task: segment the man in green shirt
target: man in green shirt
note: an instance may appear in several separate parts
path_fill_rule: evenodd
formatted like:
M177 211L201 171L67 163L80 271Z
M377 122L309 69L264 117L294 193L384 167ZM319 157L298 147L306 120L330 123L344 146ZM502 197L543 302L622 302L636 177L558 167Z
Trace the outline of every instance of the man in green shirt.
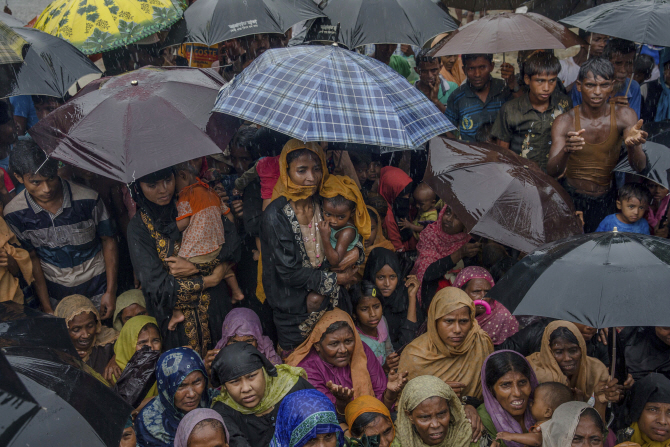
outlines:
M524 81L529 90L519 97L505 103L500 110L492 129L492 135L496 140L498 145L514 152L536 163L545 172L551 145L551 133L552 125L556 117L571 109L570 99L566 96L555 91L561 66L558 60L553 54L540 52L529 57L523 65Z
M401 56L395 55L394 53L397 48L397 44L375 44L375 51L372 57L385 64L390 66L394 70L407 79L411 76L412 72L409 64L406 59Z

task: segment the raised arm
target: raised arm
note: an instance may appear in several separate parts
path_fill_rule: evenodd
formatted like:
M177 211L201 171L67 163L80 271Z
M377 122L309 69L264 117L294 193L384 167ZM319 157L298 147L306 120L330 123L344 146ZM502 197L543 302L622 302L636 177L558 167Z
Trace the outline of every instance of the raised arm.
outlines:
M629 107L617 107L617 122L625 127L623 132L624 142L627 148L629 164L636 172L641 172L645 169L647 161L646 156L643 150L643 145L646 141L648 134L642 130L643 120L638 120L635 111Z

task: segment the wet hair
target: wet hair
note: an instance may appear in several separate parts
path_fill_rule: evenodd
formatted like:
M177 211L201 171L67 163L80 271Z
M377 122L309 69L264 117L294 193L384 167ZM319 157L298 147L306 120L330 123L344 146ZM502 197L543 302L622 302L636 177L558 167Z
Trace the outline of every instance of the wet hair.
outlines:
M489 63L493 62L493 54L464 54L461 56L464 67L466 65L468 61L473 61L481 57L485 58Z
M220 420L215 419L211 418L209 419L205 419L197 423L194 427L189 436L193 433L208 426L214 430L220 433L224 433L224 438L226 438L226 433L223 425ZM228 439L225 440L228 442Z
M558 58L549 52L537 52L528 57L523 64L523 75L531 78L535 75L548 74L558 74L561 70L561 66Z
M363 154L351 152L349 152L349 156L352 163L354 167L356 167L365 164L368 168L372 162L371 158L367 154Z
M174 172L177 173L184 171L197 176L199 173L195 166L194 166L188 161L184 161L186 162L179 163L175 165L174 166Z
M415 59L416 63L416 67L420 69L421 62L422 63L433 63L437 62L438 64L442 62L439 58L430 56L427 54L433 49L429 48L427 49L423 49L416 55Z
M50 96L44 95L31 95L32 100L34 105L38 105L45 104L53 102L55 102L61 105L65 103L65 100L61 98L57 97Z
M244 149L249 152L253 159L259 158L257 156L257 148L254 142L254 138L258 130L258 129L252 126L243 126L236 132L230 144L230 147L240 147Z
M357 306L362 299L366 297L373 297L378 299L383 305L381 292L377 288L374 283L364 280L354 288L351 295L351 300L353 312L352 316L355 315Z
M593 74L594 78L601 77L606 80L614 80L614 68L611 62L607 59L603 57L598 57L596 58L592 58L586 61L580 68L578 76L578 81L583 82L587 77L589 72Z
M339 194L331 198L323 198L323 202L329 204L334 207L347 206L351 212L355 211L356 207L356 203L352 201L347 199Z
M618 200L621 201L625 200L629 200L633 198L637 198L641 203L646 202L648 205L651 201L651 195L647 187L639 183L625 183L618 191Z
M367 204L378 212L381 218L384 219L388 211L388 205L385 200L385 199L378 195L369 195L366 200Z
M487 360L485 369L486 381L486 385L491 392L495 394L493 391L494 386L500 378L510 372L517 372L523 375L530 380L531 374L531 369L524 357L517 353L511 352L502 352L492 356Z
M0 125L4 125L12 119L11 107L9 103L3 100L0 100Z
M559 382L545 382L538 385L534 392L536 396L540 389L547 391L544 398L547 405L554 411L562 404L573 400L573 394L569 387Z
M47 178L52 178L58 175L58 161L52 158L47 158L45 152L32 140L26 139L24 140L19 140L14 146L10 156L9 168L17 175L21 177L28 174L38 174Z
M345 321L338 321L336 322L331 324L324 332L319 342L322 343L326 336L335 332L343 328L348 328L353 334L353 331L350 325Z
M592 407L586 407L582 412L580 416L580 420L585 417L595 423L598 428L603 435L603 436L607 433L607 429L598 412Z
M641 54L635 59L634 64L634 72L643 74L645 79L647 79L651 76L655 63L653 58L649 55L645 54Z
M300 157L308 154L312 156L316 160L320 159L317 154L306 148L300 149L288 153L286 157L286 161L287 169L290 167L291 163Z
M615 54L620 54L625 55L636 52L636 47L635 43L624 39L616 38L612 38L607 44L604 49L602 57L609 59Z
M370 412L365 412L358 416L352 424L350 428L351 434L355 437L361 437L364 433L366 427L374 422L377 418L381 417L385 419L390 423L392 423L386 416L380 413Z
M549 340L549 344L550 346L559 339L563 339L569 343L573 343L574 344L579 345L579 341L575 335L566 327L559 327L553 331L550 335Z

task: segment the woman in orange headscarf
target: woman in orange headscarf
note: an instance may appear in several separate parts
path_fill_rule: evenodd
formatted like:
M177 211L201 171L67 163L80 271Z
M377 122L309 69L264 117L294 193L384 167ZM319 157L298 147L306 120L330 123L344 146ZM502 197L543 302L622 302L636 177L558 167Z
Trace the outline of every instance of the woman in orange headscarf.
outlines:
M351 437L360 439L364 435L369 437L374 436L379 436L379 447L396 447L401 445L396 438L396 431L388 408L379 400L371 396L364 395L357 398L348 404L345 410L345 417ZM357 445L355 442L351 445Z

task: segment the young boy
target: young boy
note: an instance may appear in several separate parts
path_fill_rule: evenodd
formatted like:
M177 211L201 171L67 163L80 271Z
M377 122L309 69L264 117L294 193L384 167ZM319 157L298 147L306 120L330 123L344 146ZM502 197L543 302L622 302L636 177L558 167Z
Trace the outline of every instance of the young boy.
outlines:
M410 223L407 219L401 219L399 225L400 229L409 228L414 232L414 237L419 240L421 231L429 224L436 221L438 217L438 211L436 207L437 201L437 196L433 190L425 183L421 183L416 188L413 195L415 205L419 212L414 221Z
M222 203L217 194L206 184L197 177L198 171L191 162L184 162L175 166L175 183L179 198L177 204L178 215L177 224L179 231L183 233L178 255L187 259L198 267L203 274L210 271L220 263L217 257L225 240L223 224L221 220L222 214L232 221L232 214L229 207ZM238 284L234 273L230 272L225 279L231 290L233 303L243 300L244 296ZM168 326L168 330L175 330L178 323L184 320L182 309L175 307Z
M534 426L530 428L529 432L521 434L515 433L499 432L496 439L500 440L516 442L531 447L540 447L542 444L541 424L551 419L555 410L562 404L573 400L573 395L571 390L564 384L557 382L546 382L537 386L534 392L534 397L530 404L531 413L536 422Z
M545 172L551 145L551 129L555 118L570 109L570 101L568 97L555 91L561 66L557 58L549 53L536 53L527 58L523 65L524 81L529 90L521 96L510 101L503 105L493 126L491 134L497 140L497 144L535 162Z
M626 183L618 192L618 198L616 202L618 213L609 215L602 220L595 232L606 232L611 231L615 228L620 232L625 232L645 234L650 234L648 221L643 217L651 201L651 197L648 188L641 184L635 183Z

